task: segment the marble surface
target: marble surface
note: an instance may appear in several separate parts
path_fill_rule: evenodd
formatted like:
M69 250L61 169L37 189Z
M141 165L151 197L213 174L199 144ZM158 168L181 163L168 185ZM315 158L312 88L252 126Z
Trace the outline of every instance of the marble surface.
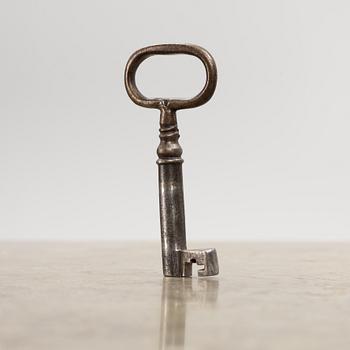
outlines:
M350 349L350 243L231 243L189 244L190 248L216 247L219 255L220 275L216 277L197 279L164 279L161 274L159 243L78 242L34 243L0 242L0 350L113 349L226 349L297 350Z

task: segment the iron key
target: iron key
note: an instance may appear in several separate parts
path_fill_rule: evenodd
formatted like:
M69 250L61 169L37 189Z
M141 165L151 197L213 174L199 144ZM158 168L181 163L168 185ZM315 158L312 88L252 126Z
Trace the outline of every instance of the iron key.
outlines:
M157 161L159 173L159 198L162 252L163 274L167 277L192 277L192 263L204 266L198 272L198 276L209 276L218 274L219 270L216 250L212 248L206 249L187 249L186 238L182 167L182 149L178 141L179 137L179 131L177 126L176 111L181 109L194 108L204 104L209 101L215 91L217 80L217 71L214 59L206 50L196 45L183 44L163 44L142 48L131 55L125 69L125 84L128 95L134 103L143 107L160 109L160 143L157 150L158 159ZM144 96L138 89L135 82L135 77L138 67L144 60L153 55L171 55L174 54L187 54L199 58L206 68L206 82L200 93L188 100L179 99L157 98L151 99Z

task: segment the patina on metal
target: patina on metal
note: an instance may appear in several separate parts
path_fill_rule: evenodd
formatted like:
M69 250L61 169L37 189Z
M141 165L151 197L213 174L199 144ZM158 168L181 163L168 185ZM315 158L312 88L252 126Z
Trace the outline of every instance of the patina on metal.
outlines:
M217 80L217 71L214 59L206 50L196 45L182 44L164 44L146 47L137 51L130 57L125 70L125 84L128 95L134 103L143 107L160 109L160 143L157 150L158 158L157 162L159 170L159 198L162 252L163 274L168 277L191 277L193 262L204 267L198 271L198 276L210 276L218 274L219 270L216 250L212 248L206 249L187 249L186 238L182 167L182 149L178 141L179 137L179 131L177 125L176 111L181 109L194 108L204 104L209 101L215 91ZM205 66L206 74L206 82L200 93L190 99L146 98L138 89L135 82L135 74L140 64L146 59L153 55L171 55L173 54L187 54L199 58Z

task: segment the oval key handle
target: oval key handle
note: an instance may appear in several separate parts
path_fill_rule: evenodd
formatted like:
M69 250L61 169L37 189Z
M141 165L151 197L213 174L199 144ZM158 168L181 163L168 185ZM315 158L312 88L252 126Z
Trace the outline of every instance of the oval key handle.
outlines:
M217 68L214 60L210 53L203 48L195 45L187 44L162 44L143 48L135 52L130 58L125 69L125 84L127 92L133 102L143 107L161 109L165 106L171 110L176 110L194 108L204 104L210 100L215 91L217 80ZM206 82L202 90L197 95L190 99L147 98L143 95L136 86L135 75L138 68L142 62L151 56L156 55L172 55L174 54L185 54L198 57L205 66L206 74Z

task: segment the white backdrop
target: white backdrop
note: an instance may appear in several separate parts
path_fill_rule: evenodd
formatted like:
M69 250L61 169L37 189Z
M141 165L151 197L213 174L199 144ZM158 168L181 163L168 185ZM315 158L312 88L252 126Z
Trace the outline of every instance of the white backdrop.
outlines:
M158 142L158 111L139 108L128 99L123 86L123 70L129 55L138 48L157 43L195 43L208 49L216 59L219 72L218 87L213 99L204 107L177 113L183 149L187 224L188 239L309 240L350 239L349 131L350 127L350 1L287 0L163 1L14 0L0 2L0 239L159 239L156 149ZM181 56L149 59L140 69L139 86L147 95L191 97L200 89L204 78L203 69L197 59Z

